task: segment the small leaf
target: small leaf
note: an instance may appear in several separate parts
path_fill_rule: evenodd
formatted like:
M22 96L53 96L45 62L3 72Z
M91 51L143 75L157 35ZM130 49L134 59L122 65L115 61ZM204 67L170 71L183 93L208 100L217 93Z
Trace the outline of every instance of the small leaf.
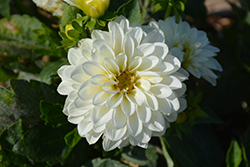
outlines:
M41 101L40 104L40 110L42 114L41 117L45 122L45 125L50 126L54 127L52 128L57 128L67 123L68 123L67 118L62 112L63 108L63 107L61 104L57 104L45 101Z
M141 22L142 17L140 9L139 2L138 0L129 0L128 2L119 7L119 8L115 13L115 14L120 15L122 15L128 19L131 23L132 25L135 22Z
M26 156L30 159L34 161L41 162L45 162L49 164L49 165L53 165L62 162L72 150L72 148L66 145L63 138L70 128L67 126L63 126L59 128L55 129L47 126L44 126L43 123L38 123L25 133L21 140L18 141L13 147L13 152Z
M163 7L160 3L158 3L154 5L152 13L153 13L153 14L163 10L167 7Z
M81 137L78 133L77 128L76 128L70 132L64 137L65 143L71 147L74 147L81 139Z
M180 10L184 12L185 8L185 4L183 2L179 1L177 1L175 5L178 10Z
M226 163L227 163L227 167L238 167L240 164L242 160L242 152L240 147L237 141L236 140L232 140L232 141L229 148L227 152Z
M96 23L96 19L92 18L90 18L90 19L86 24L86 25L90 30L94 27Z

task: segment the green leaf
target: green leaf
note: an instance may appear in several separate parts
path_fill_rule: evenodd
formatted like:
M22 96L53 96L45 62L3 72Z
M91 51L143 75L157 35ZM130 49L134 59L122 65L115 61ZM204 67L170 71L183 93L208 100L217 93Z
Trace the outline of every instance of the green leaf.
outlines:
M139 147L135 147L131 146L130 149L131 150L125 151L122 153L122 157L127 161L137 164L139 164L141 166L145 166L156 167L157 165L158 156L156 151L156 147L152 146L154 145L149 145L147 149L144 149Z
M128 19L131 23L132 25L135 22L141 22L142 18L141 12L140 10L139 1L137 0L129 0L129 1L121 6L115 13L118 15L122 15Z
M41 162L45 162L49 164L49 165L53 165L62 162L68 155L71 152L72 148L66 145L64 141L64 137L67 132L69 131L69 127L67 126L63 126L59 128L53 128L46 126L43 125L43 123L38 123L37 125L33 126L30 130L26 132L22 139L17 142L13 147L13 152L26 156L30 159L34 161Z
M165 9L166 7L167 6L163 7L160 3L158 3L154 5L152 13L156 13Z
M227 163L227 167L237 167L241 164L242 158L242 151L237 141L236 140L232 140L232 141L229 148L227 152L226 163Z
M32 80L29 82L25 80L20 80L12 79L10 82L12 88L17 96L18 101L22 104L22 105L29 113L30 118L29 123L33 124L40 120L40 110L39 105L41 100L44 100L55 103L59 103L63 104L64 100L64 97L60 96L56 91L56 87L52 85L50 86L42 82Z
M177 135L165 135L165 138L169 145L170 146L169 151L176 159L181 165L186 167L211 166L222 166L222 165L224 161L224 155L223 150L218 140L213 133L210 126L205 124L201 124L194 126L192 129L192 134L183 134L182 139L181 141Z
M46 82L44 83L50 84L51 82L51 76L57 74L57 70L62 66L66 64L67 60L65 59L61 59L53 62L50 62L46 63L44 67L39 76L40 76L41 81Z
M67 118L62 112L63 108L63 105L59 104L57 104L45 101L41 101L40 104L40 110L42 114L41 117L45 122L45 125L50 126L54 127L52 128L57 128L67 123L68 123Z
M12 78L16 78L17 76L17 74L13 72L13 71L0 66L0 82L4 82Z
M95 26L96 22L96 19L92 18L89 18L91 19L87 21L86 26L90 29L91 29Z
M81 140L81 136L79 136L77 129L76 127L75 129L70 132L64 137L65 143L71 147L73 147Z
M61 21L60 27L60 31L64 32L64 27L68 24L70 24L72 20L77 19L77 15L78 13L82 13L80 9L76 8L65 3L64 3L62 7L63 13L63 15Z
M96 158L84 164L82 167L130 167L128 166L123 164L118 161L113 160L109 159L106 159Z
M27 119L30 119L29 114L28 112L21 107L17 100L17 99L14 94L2 87L0 87L0 131L9 126L17 122L22 117L27 117Z
M2 15L4 17L9 17L10 15L10 11L9 0L1 0L0 7L0 15Z

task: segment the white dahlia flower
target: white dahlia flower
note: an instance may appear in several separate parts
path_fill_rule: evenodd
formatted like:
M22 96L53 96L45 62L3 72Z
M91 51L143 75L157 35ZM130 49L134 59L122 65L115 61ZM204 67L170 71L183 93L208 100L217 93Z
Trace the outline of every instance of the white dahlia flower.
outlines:
M181 61L182 67L193 75L198 78L202 77L208 81L214 86L216 85L216 81L217 77L212 70L222 71L222 67L214 57L218 54L215 54L220 51L217 47L211 46L206 34L204 31L197 30L196 28L191 28L187 21L181 21L178 23L175 22L175 17L167 17L166 21L160 20L157 22L151 22L149 25L159 29L163 31L165 37L165 41L169 48L171 53L172 48L179 48L183 54L177 58Z
M181 82L187 79L182 73L177 72L181 65L179 59L168 53L168 48L164 41L163 35L156 29L147 34L139 27L131 27L129 21L125 18L121 16L114 21L108 23L109 32L98 30L93 31L90 38L83 39L79 41L78 47L71 48L68 53L68 58L70 65L64 65L57 71L62 80L58 88L58 92L63 95L68 95L63 111L68 117L68 121L77 125L78 131L80 136L85 137L89 144L94 144L102 136L104 150L108 151L116 148L120 148L131 144L146 148L152 136L159 136L163 135L170 122L175 121L179 112L183 111L186 107L186 100L182 97L187 87Z

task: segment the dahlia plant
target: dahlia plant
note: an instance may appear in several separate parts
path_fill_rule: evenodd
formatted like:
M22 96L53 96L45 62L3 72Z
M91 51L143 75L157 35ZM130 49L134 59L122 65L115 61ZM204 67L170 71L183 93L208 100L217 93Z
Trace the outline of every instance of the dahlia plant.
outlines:
M189 24L190 20L186 17L185 8L187 1L183 0L155 0L151 1L133 0L116 1L112 0L33 0L34 4L30 2L26 3L4 0L0 8L6 7L6 11L0 13L0 17L5 17L0 20L0 61L0 75L0 79L6 88L0 87L0 112L3 122L0 127L0 162L5 166L78 166L125 166L129 165L156 166L211 166L210 159L199 159L197 163L193 163L193 155L198 155L201 148L206 147L205 140L216 141L211 134L211 130L202 123L213 122L215 113L211 113L202 102L203 98L202 88L216 86L222 67L216 57L220 50L211 44L205 31L201 31ZM40 8L34 17L27 15L10 15L10 7L13 2L18 10L20 3L23 5L21 11L26 11L31 6L36 6ZM212 152L204 153L204 157L218 158L222 150L216 147L211 147ZM195 79L202 77L211 84ZM221 160L215 161L217 166L224 164ZM197 128L197 124L202 124L202 129ZM196 78L189 79L193 74ZM13 162L11 157L17 157Z

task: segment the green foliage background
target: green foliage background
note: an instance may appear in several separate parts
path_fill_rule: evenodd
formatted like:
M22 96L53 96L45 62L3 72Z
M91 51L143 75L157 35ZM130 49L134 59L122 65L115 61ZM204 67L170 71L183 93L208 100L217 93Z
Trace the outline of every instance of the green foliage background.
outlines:
M80 19L84 14L76 8L64 5L64 15L62 21L37 8L31 0L1 0L0 7L0 82L2 86L0 92L0 167L43 167L47 166L60 167L71 167L138 166L159 167L163 166L188 167L248 167L250 162L250 115L249 110L250 96L250 3L246 0L239 1L243 7L239 8L232 4L233 12L229 15L215 14L216 17L229 17L232 21L231 25L217 32L207 20L208 18L204 4L204 0L190 0L186 1L174 0L124 0L118 1L112 0L107 15L95 21L85 17L86 29L77 29L77 26L83 26ZM217 58L224 70L219 74L218 84L215 88L205 81L191 77L186 83L188 87L187 95L188 107L179 117L177 122L171 124L171 127L163 137L151 139L148 149L130 146L108 152L102 151L101 140L91 146L77 134L76 126L68 123L67 118L62 112L65 97L58 94L56 88L60 80L56 73L59 67L67 63L67 48L74 45L79 38L89 36L93 27L105 30L106 23L117 15L125 15L132 22L148 23L152 19L162 19L170 15L182 16L194 26L207 32L212 45L217 46L221 50ZM77 31L71 33L75 40L71 42L65 35L64 26L71 23ZM57 32L61 30L61 38Z

